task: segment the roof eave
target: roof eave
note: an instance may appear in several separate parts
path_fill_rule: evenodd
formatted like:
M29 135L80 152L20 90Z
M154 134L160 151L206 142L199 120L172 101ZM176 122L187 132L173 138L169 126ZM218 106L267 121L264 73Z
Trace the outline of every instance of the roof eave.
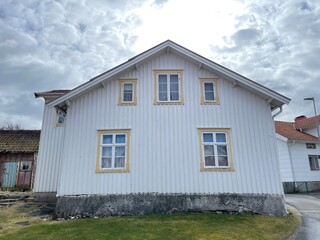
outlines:
M258 94L266 99L270 99L270 104L273 109L289 103L290 99L245 77L226 68L183 47L169 40L164 42L134 57L130 59L126 62L106 72L101 74L85 83L77 87L68 93L67 93L48 103L48 107L56 106L66 101L76 97L82 93L87 91L96 87L96 85L119 74L124 71L133 67L140 62L145 60L155 55L160 53L168 48L172 48L172 50L176 51L202 64L213 71L219 73L219 75L228 80L232 81L236 81L242 86Z

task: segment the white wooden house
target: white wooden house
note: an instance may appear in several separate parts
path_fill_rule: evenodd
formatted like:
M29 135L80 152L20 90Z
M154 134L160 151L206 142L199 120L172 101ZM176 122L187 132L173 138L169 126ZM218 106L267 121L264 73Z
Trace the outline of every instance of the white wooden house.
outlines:
M315 117L307 118L304 116L298 116L294 122L285 122L275 121L280 167L280 172L285 192L300 192L320 190L320 170L319 166L320 158L320 146L317 134ZM320 115L318 115L318 119L320 123Z
M56 212L58 217L83 216L98 216L147 213L154 212L211 210L247 211L265 214L285 215L285 209L276 148L275 130L271 113L289 103L290 99L203 57L173 42L168 40L132 58L120 65L94 78L70 91L58 91L35 94L46 99L41 136L37 175L34 190L39 199L53 195L58 197Z

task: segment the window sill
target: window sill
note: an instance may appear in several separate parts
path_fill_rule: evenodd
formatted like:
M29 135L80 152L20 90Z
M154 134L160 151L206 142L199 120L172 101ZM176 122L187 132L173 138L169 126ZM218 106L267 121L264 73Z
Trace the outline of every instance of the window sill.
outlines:
M201 105L220 105L220 101L216 101L214 102L201 102Z
M201 167L200 170L202 172L233 172L235 171L233 167L219 168L205 168Z
M107 170L96 170L96 173L129 173L129 169L109 169Z
M154 102L154 105L184 105L184 102L182 101L178 102Z
M136 103L119 103L118 106L135 106L138 104Z

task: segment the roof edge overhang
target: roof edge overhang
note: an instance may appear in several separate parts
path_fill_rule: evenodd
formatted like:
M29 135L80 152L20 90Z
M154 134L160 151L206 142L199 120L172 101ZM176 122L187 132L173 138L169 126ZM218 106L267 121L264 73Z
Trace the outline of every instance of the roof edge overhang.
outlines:
M235 72L220 65L171 41L172 40L168 40L148 50L109 70L91 79L85 83L77 87L47 104L48 107L53 107L63 103L67 100L71 100L83 93L95 88L104 82L115 77L125 71L131 68L135 68L139 63L153 56L169 50L180 54L192 60L202 66L212 71L223 78L241 86L249 90L266 99L270 105L272 110L289 103L291 99L284 96Z
M292 139L288 139L288 142L291 143L295 142L300 143L314 143L318 144L318 141L316 140L300 140Z
M276 133L276 138L283 141L287 142L288 140L289 139L285 137L280 134Z

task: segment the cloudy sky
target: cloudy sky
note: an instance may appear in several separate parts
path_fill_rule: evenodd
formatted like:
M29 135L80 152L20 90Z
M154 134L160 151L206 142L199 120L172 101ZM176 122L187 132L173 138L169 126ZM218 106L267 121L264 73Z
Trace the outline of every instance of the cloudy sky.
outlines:
M42 120L43 100L34 98L33 93L55 89L70 89L146 50L168 39L177 43L293 99L278 119L290 121L297 115L311 116L313 112L312 103L303 101L304 97L315 96L318 112L320 111L320 1L294 0L227 0L221 1L145 0L22 0L18 1L8 0L0 0L0 127L6 122L17 124L26 129L40 129Z

